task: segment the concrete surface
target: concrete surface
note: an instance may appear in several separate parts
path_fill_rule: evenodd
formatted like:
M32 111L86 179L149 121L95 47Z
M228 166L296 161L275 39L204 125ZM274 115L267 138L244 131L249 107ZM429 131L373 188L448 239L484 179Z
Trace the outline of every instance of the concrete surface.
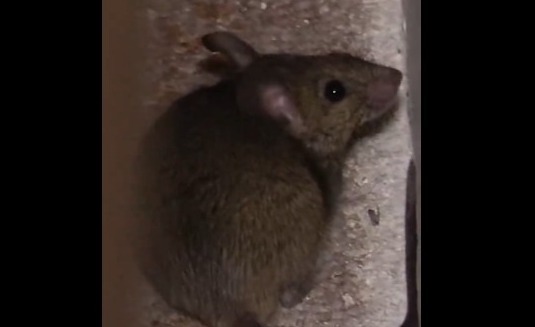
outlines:
M251 1L147 0L146 25L149 32L149 66L145 77L152 84L142 113L148 126L172 101L200 84L215 82L215 78L199 71L196 64L208 54L199 44L198 36L216 30L229 30L234 31L262 52L326 53L335 50L349 52L405 71L405 51L401 0L305 0ZM410 136L405 101L406 80L402 88L402 105L395 119L382 133L365 139L356 146L345 170L346 188L331 237L332 242L327 250L330 260L322 267L321 280L304 303L291 310L281 310L272 326L400 327L406 311L404 232L405 179L410 155ZM146 284L142 291L144 323L148 326L187 327L202 326L170 310ZM379 218L370 219L369 210L379 211Z
M409 85L411 92L409 109L409 113L412 136L412 143L417 175L417 182L416 186L417 190L417 233L418 237L417 260L417 275L418 303L418 314L421 326L421 222L421 0L403 0L403 11L406 17L407 25L407 32L406 30L408 50L407 48L407 74Z

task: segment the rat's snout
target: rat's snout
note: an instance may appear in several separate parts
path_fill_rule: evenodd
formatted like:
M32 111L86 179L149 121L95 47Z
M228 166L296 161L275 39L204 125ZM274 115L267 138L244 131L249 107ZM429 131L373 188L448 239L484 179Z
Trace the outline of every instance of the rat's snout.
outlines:
M402 80L403 74L398 70L393 68L381 66L374 72L374 78L372 83L372 87L380 88L385 98L386 97L391 97L396 95L399 89Z
M383 77L382 78L389 82L397 88L399 88L400 85L403 77L403 74L399 70L392 68L387 68L383 69L381 74L378 75Z
M399 70L392 68L381 66L375 70L372 80L368 86L367 93L368 105L371 109L367 115L366 121L373 120L381 116L394 107L397 101L397 96L403 75Z

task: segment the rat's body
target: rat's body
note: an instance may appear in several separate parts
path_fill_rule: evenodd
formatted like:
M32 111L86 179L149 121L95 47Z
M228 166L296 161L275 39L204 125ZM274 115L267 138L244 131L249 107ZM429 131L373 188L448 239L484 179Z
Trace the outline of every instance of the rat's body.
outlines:
M213 33L204 39L206 47L227 53L244 71L214 86L201 89L179 100L155 124L144 141L141 154L142 182L141 187L142 202L148 222L144 230L147 241L141 262L144 272L158 291L170 305L202 321L211 327L263 327L280 304L290 307L301 301L311 288L317 256L329 221L333 195L351 134L370 115L362 108L371 100L370 109L385 98L366 94L373 71L394 76L381 84L379 88L392 84L396 92L400 77L397 71L344 55L313 57L282 55L259 56L233 35ZM326 99L317 99L333 79L351 86L341 99L327 95ZM349 78L348 68L358 65L370 71Z
M327 218L321 191L298 144L290 140L273 125L254 117L247 117L235 110L235 106L202 106L203 100L207 98L229 104L232 85L227 83L198 92L206 97L195 96L180 102L156 125L153 143L170 147L162 152L152 147L150 161L157 160L163 169L165 164L173 165L166 170L152 176L153 193L157 198L153 201L169 201L160 208L161 213L154 217L167 227L155 233L168 233L168 243L159 245L151 255L153 259L167 261L153 263L161 266L149 272L159 284L159 290L170 303L211 322L222 319L230 312L228 319L250 312L271 312L279 298L274 296L285 283L300 282L312 268ZM161 274L163 270L172 271L172 277ZM191 99L196 105L181 107ZM197 137L199 128L204 131L201 138ZM244 312L232 312L238 307ZM262 321L268 317L256 317Z

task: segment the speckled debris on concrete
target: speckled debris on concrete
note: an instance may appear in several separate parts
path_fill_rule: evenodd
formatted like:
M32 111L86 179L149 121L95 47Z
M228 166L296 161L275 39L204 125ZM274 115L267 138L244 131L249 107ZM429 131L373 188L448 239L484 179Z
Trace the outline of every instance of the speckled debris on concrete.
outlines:
M403 18L400 0L276 0L250 1L149 0L146 12L146 25L150 33L149 51L150 57L147 75L152 87L145 106L148 124L173 100L201 84L214 83L215 78L199 70L197 64L208 54L199 43L199 35L216 30L232 30L263 52L289 52L309 54L344 51L405 71ZM363 140L355 148L345 170L346 187L340 210L331 234L331 242L326 252L328 260L322 266L320 282L303 303L290 310L281 310L272 325L279 327L319 326L344 327L399 327L404 318L406 307L404 252L404 205L406 169L411 154L408 123L405 106L406 80L402 87L402 106L395 119L383 132ZM193 327L202 325L182 317L165 306L147 285L143 294L146 326Z

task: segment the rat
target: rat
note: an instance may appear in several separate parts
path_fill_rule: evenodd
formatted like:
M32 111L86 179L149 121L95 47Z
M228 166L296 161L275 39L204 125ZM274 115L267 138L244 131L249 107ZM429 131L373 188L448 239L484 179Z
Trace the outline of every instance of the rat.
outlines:
M213 32L200 37L206 50L225 56L237 69L214 85L202 87L177 100L153 125L142 141L139 159L139 198L143 215L140 267L155 289L171 307L211 327L265 327L279 306L290 308L303 301L313 287L317 260L331 219L336 197L340 191L342 165L351 143L352 135L363 126L379 119L394 108L402 76L399 70L342 53L332 53L324 55L262 54L232 32Z

